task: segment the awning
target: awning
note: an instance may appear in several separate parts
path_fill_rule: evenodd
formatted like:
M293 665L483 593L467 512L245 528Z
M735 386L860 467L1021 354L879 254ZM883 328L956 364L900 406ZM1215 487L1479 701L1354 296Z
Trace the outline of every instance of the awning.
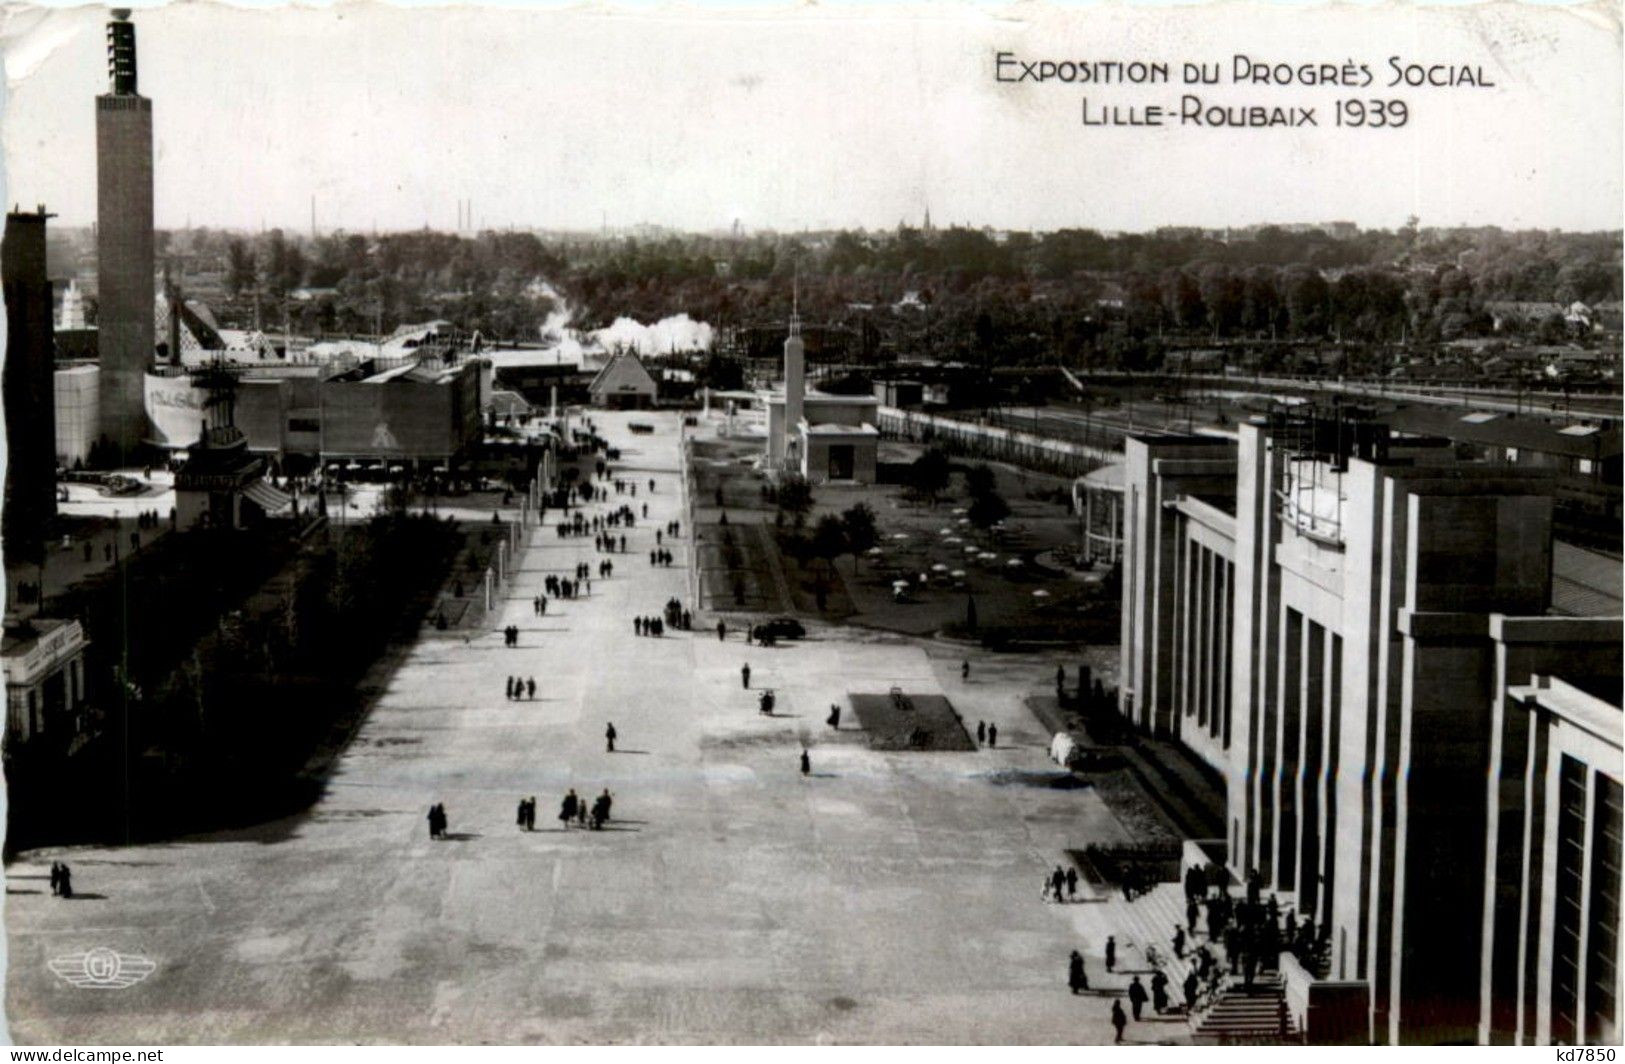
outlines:
M271 516L292 508L292 498L273 487L264 480L255 480L244 489L244 495Z

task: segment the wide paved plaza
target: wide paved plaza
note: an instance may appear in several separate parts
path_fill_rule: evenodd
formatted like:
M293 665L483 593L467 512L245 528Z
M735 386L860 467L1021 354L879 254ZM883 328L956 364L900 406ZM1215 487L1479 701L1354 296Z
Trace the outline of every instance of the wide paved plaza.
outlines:
M626 415L596 414L601 431L624 452L616 472L640 482L639 495L588 509L649 503L610 579L598 579L592 538L560 539L550 527L533 532L503 612L481 636L429 633L412 649L334 770L324 797L304 814L247 831L146 846L24 853L8 870L8 1011L17 1042L1109 1042L1109 997L1066 992L1066 955L1082 948L1097 986L1122 986L1101 971L1102 931L1118 901L1055 906L1039 900L1041 876L1088 841L1124 841L1123 829L1091 789L1056 787L1045 735L1021 701L1054 671L1045 658L973 656L970 682L960 680L961 648L858 630L815 626L808 639L763 650L711 629L641 639L631 621L690 593L676 417L650 414L654 436L631 436ZM845 697L886 690L945 694L967 718L999 723L999 749L959 753L872 752ZM99 947L152 960L152 976L125 990L76 989L52 973L49 961ZM561 829L555 817L564 791L593 795L612 791L615 815L607 830ZM581 560L595 564L591 596L532 612L546 575L567 574ZM678 566L650 567L654 529L684 519ZM46 890L47 865L69 860L80 899L60 901ZM1130 1041L1179 1040L1186 1028L1175 1022L1130 1025ZM762 717L739 675L748 661L754 686L776 689L777 715ZM431 841L425 816L434 801L447 806L450 838ZM536 701L507 701L506 676L535 677ZM538 798L538 831L516 829L516 803ZM839 733L824 724L832 702L846 709ZM505 648L501 627L520 626L519 648ZM618 731L617 752L605 751L606 723ZM804 741L811 751L811 776L797 764Z

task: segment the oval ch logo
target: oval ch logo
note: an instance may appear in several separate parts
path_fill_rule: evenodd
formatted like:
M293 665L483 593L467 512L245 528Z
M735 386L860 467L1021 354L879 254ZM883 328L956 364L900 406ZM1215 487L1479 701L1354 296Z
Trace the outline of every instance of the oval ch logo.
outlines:
M105 947L97 947L86 952L71 954L51 960L47 964L55 974L74 987L84 989L125 989L147 978L157 968L157 964L139 955L120 953Z

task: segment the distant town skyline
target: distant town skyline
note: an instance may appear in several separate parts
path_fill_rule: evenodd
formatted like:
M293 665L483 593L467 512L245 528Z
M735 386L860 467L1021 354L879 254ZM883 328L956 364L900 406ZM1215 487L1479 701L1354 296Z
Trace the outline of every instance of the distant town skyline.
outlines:
M1109 232L1351 222L1365 229L1397 229L1414 213L1426 227L1495 225L1507 229L1618 230L1621 226L1619 36L1565 10L1468 9L1261 11L1225 16L1204 9L1087 11L1088 35L1046 13L999 19L984 10L871 16L856 34L851 9L720 17L477 10L350 9L263 11L184 6L137 11L141 89L154 103L156 225L309 232L313 195L319 231L455 230L468 200L473 230L514 228L587 232L647 225L688 232L894 228L900 221L1035 231L1084 227ZM1404 130L1224 130L1084 128L1078 116L1082 96L1129 105L1177 101L1187 87L998 84L993 57L1002 49L1024 56L1222 59L1244 51L1298 63L1325 58L1328 31L1339 53L1377 64L1396 51L1484 64L1497 89L1406 89L1412 118ZM102 8L20 11L4 29L8 92L4 130L7 202L45 203L67 227L95 219L94 96L106 90ZM1339 89L1218 86L1195 89L1221 102L1314 103L1326 124Z

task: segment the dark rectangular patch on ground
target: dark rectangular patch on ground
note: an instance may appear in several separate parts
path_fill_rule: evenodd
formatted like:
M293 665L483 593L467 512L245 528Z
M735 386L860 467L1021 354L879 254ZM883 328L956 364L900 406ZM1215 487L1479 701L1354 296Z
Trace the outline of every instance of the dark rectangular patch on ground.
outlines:
M975 745L947 699L939 695L907 695L907 703L911 708L899 708L891 694L853 694L848 696L873 749L893 751L959 752L975 750Z

